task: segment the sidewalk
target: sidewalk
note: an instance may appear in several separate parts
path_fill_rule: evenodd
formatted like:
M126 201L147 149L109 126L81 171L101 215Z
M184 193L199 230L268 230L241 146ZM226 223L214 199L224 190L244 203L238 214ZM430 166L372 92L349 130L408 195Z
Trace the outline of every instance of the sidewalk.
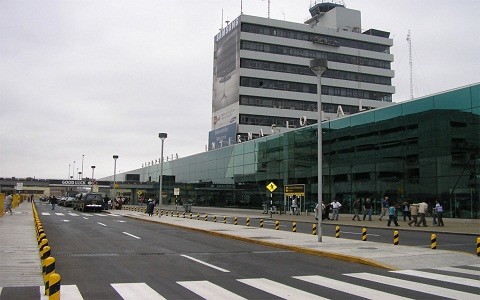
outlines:
M13 215L7 214L0 218L0 287L30 286L39 286L43 285L41 262L38 249L32 207L32 203L26 202L22 202L18 207L13 209Z

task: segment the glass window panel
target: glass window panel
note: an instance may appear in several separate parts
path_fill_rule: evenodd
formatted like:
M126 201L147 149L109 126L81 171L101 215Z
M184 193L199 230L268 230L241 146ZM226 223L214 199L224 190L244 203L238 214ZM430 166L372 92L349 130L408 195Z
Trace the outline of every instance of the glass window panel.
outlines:
M410 101L400 104L403 108L403 114L406 115L413 114L433 109L434 107L433 101L433 97L426 97L428 98L419 99L414 101Z
M460 89L458 90L452 91L433 96L434 100L434 105L435 109L457 109L461 110L470 108L471 106L470 89Z
M375 110L372 112L375 114L375 118L376 122L390 119L397 117L402 116L402 106L400 105L395 105L393 106Z
M351 119L351 126L363 125L366 124L374 122L375 116L373 113L374 112L363 112L365 113L361 113L355 114L350 117Z

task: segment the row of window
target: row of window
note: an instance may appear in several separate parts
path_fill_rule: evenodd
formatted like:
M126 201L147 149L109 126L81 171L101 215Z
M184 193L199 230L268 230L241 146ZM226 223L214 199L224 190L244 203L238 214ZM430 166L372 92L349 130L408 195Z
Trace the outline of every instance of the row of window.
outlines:
M322 51L317 51L293 47L247 41L241 41L240 48L246 50L276 54L309 58L313 59L320 58L324 58L330 61L357 65L368 66L378 68L387 69L391 68L389 60L387 61L362 57Z
M317 92L317 85L304 83L274 80L248 77L240 77L240 86L269 89L316 94ZM322 85L322 89L321 94L351 98L357 98L391 102L392 98L391 94L374 91L361 90L329 86Z
M284 109L289 109L307 111L317 111L317 103L313 102L294 100L283 99L262 97L254 96L248 96L240 95L240 105L277 108ZM330 113L336 113L338 108L338 104L326 103L322 103L322 111ZM353 114L359 112L359 107L350 105L342 105L343 112L346 114Z
M264 70L278 72L312 76L316 76L316 74L307 66L289 64L249 59L240 59L240 65L242 68L246 68ZM391 85L391 78L387 77L367 74L328 69L322 75L321 77L341 79L351 81L364 82L385 85Z
M244 114L240 114L240 124L251 125L266 126L270 126L275 125L281 127L286 127L288 121L288 126L291 128L301 127L299 118L286 117L270 116L252 115ZM307 124L313 124L318 121L314 119L307 119Z
M292 39L298 40L311 41L322 40L322 39L327 41L332 40L339 46L366 50L378 52L389 53L390 46L386 45L378 44L342 38L338 37L298 31L253 24L246 23L242 23L241 30L242 32L246 32L265 35L275 36Z

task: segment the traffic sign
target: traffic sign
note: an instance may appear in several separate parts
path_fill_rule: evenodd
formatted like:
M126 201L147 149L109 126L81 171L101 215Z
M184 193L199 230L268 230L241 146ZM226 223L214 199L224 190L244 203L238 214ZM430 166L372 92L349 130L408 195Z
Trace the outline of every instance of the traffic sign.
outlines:
M292 184L290 185L285 185L284 190L285 197L286 196L305 196L305 184Z
M180 194L180 188L174 188L174 195L177 196Z
M271 183L267 185L267 189L271 192L273 193L277 188L277 187L273 182L269 182Z

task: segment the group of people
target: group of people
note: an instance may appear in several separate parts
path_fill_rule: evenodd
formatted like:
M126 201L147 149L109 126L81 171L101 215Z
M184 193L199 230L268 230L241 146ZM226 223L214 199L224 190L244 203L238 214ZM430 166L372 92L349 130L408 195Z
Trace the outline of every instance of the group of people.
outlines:
M381 200L381 212L379 218L382 222L382 218L388 216L387 225L389 227L393 221L395 226L399 226L398 221L398 215L401 210L404 222L408 222L408 226L427 227L426 217L428 213L428 204L424 201L412 204L405 202L401 205L394 201L391 202L387 196ZM358 197L353 203L352 207L354 214L352 220L360 221L361 212L363 211L362 220L372 221L372 216L373 204L370 198L365 199L364 204ZM332 202L326 205L322 203L322 220L338 220L339 216L339 211L342 206L339 201L334 199ZM434 226L444 226L443 217L443 207L440 201L438 199L432 211ZM318 220L318 203L315 208L315 216ZM330 219L330 210L332 212L332 216Z

